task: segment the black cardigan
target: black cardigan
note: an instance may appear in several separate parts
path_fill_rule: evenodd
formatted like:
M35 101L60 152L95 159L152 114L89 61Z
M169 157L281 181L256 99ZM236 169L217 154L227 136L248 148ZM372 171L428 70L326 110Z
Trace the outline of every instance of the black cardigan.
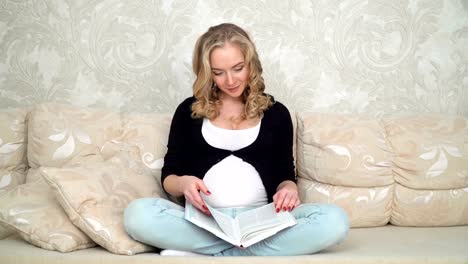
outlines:
M162 169L161 184L168 175L174 174L179 176L186 175L191 175L202 179L208 170L214 165L226 157L232 154L250 164L258 171L267 193L268 201L272 203L272 198L276 191L277 185L286 180L296 181L293 156L293 128L290 113L284 105L276 101L269 109L264 112L258 137L250 146L234 151L224 150L213 147L206 142L202 134L202 119L195 119L191 117L191 104L196 101L194 97L189 97L178 106L172 120L168 143L168 150L164 159L164 165ZM239 190L239 195L242 195L243 190Z

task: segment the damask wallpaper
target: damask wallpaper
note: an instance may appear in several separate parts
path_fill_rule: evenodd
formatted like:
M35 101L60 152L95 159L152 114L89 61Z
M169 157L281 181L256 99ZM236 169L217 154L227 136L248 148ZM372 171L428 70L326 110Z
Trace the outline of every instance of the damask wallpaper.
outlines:
M233 22L245 28L254 37L263 65L267 91L295 111L362 113L378 116L398 114L433 112L468 116L468 0L318 0L266 1L241 0L237 1L194 0L0 0L0 108L20 107L48 101L63 102L83 106L103 107L123 111L154 112L172 112L180 101L190 95L194 76L191 70L191 57L195 40L210 26L224 22Z

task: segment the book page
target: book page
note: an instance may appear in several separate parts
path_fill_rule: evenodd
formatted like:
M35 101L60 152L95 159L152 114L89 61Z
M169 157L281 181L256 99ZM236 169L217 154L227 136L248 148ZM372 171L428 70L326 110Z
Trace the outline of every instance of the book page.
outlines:
M212 215L215 220L219 226L224 232L225 234L235 240L240 240L240 232L237 224L235 220L230 216L223 213L222 213L209 205L209 204L205 203Z
M284 212L276 213L273 203L247 211L241 213L233 219L230 215L225 214L205 203L213 216L208 216L201 212L188 202L186 202L185 211L185 218L196 225L212 233L218 237L234 245L247 247L264 239L269 237L286 228L296 224L295 218L288 212Z
M276 213L275 207L273 203L271 203L264 206L248 211L241 213L235 218L238 223L241 235L242 244L246 247L246 243L248 239L252 240L256 236L255 243L265 238L274 234L283 229L296 224L295 218L288 212L282 212Z
M296 224L296 222L289 222L289 223L277 225L276 226L262 229L258 229L254 232L252 233L248 233L248 232L242 237L241 242L240 244L245 247L249 246L265 239L272 236L282 230L288 227L292 226Z
M243 212L236 216L236 220L241 228L241 230L256 226L261 226L270 225L276 223L281 223L280 213L276 213L274 204L272 203L244 212Z
M206 215L200 211L188 202L186 202L185 209L185 219L202 228L210 232L220 238L234 245L238 245L237 241L225 234L216 221L213 217Z

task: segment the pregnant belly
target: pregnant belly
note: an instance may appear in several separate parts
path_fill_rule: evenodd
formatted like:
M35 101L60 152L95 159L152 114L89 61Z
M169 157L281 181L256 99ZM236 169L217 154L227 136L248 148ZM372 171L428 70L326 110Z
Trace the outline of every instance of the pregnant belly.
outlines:
M254 167L248 163L237 157L230 155L216 164L208 170L203 179L205 184L212 194L205 197L208 203L215 207L233 207L258 206L266 204L267 200L266 190L258 173Z

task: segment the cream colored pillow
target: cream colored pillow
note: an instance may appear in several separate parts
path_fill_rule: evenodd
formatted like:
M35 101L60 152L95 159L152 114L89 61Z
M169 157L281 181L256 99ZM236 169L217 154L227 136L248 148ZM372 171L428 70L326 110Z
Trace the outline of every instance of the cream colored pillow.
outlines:
M443 226L464 225L468 224L468 119L461 117L455 117L435 115L419 115L415 116L387 119L383 120L387 134L387 139L394 152L393 169L396 183L394 199L392 205L393 210L390 222L395 225L410 226Z
M42 166L53 167L62 167L62 166L95 161L100 158L100 150L104 143L119 137L121 133L121 126L120 115L109 111L54 103L38 104L29 115L28 130L28 149L27 154L29 166L33 168L38 168Z
M408 188L396 183L391 224L402 226L447 226L468 225L468 188L461 189L441 190L417 190Z
M56 197L74 224L86 233L97 243L111 252L118 254L130 255L153 250L150 246L135 241L128 236L123 225L123 211L132 200L144 197L158 197L161 191L155 179L143 169L137 167L131 168L127 167L129 160L114 157L105 162L64 168L42 168L41 173L55 191Z
M163 161L167 148L167 144L171 120L171 115L167 114L153 114L131 113L122 114L122 140L130 145L138 146L141 159L145 166L152 170L160 170L163 165Z
M23 175L15 175L22 178L20 181L11 181L14 183L24 183L24 172L27 166L26 155L26 146L27 142L26 137L26 121L27 109L13 109L11 110L0 110L0 171L4 170L0 175L0 190L4 190L10 185L6 184L11 182L5 179L6 171L12 171L21 172ZM15 187L17 185L12 184L11 187Z
M39 247L50 250L56 250L62 252L67 252L92 247L96 245L91 239L71 223L64 211L55 199L52 191L46 182L41 177L36 181L20 185L15 188L0 194L0 223L5 224L12 228L16 229L21 237L28 242Z
M298 178L298 187L300 198L303 203L329 203L338 205L344 209L349 219L351 227L373 227L386 225L389 221L392 214L392 202L394 195L394 185L390 185L381 187L365 188L357 188L353 187L337 186L316 182L317 181Z
M391 218L394 184L392 169L392 153L385 136L385 132L378 119L357 115L351 115L328 113L297 113L297 168L299 193L302 201L306 203L315 203L315 202L336 204L345 210L349 218L351 227L364 227L381 226L387 224Z
M150 155L150 152L143 152L146 154L141 154L142 149L141 145L134 142L130 144L126 142L115 140L111 140L113 141L106 142L101 149L101 153L104 160L110 160L119 163L125 167L130 169L134 171L135 173L140 174L152 175L155 179L157 184L157 196L167 199L167 197L161 186L161 172L162 164L157 166L152 166L144 161L146 155ZM154 157L153 155L150 156Z
M10 109L8 110L0 110L0 194L9 190L13 189L17 186L25 182L25 170L27 166L26 153L26 119L27 109ZM0 225L0 239L8 236L14 233L14 229L4 225Z
M453 117L434 115L422 115L418 116L384 120L385 127L387 132L387 138L394 152L393 167L396 182L408 188L423 190L444 190L468 187L468 119L461 117Z
M2 223L0 223L0 239L2 239L11 235L15 233L15 229L6 224Z
M358 187L381 187L390 185L394 183L391 165L391 149L388 145L385 138L385 132L378 119L356 115L313 113L299 113L298 118L297 147L297 164L298 176L319 182L337 186Z

